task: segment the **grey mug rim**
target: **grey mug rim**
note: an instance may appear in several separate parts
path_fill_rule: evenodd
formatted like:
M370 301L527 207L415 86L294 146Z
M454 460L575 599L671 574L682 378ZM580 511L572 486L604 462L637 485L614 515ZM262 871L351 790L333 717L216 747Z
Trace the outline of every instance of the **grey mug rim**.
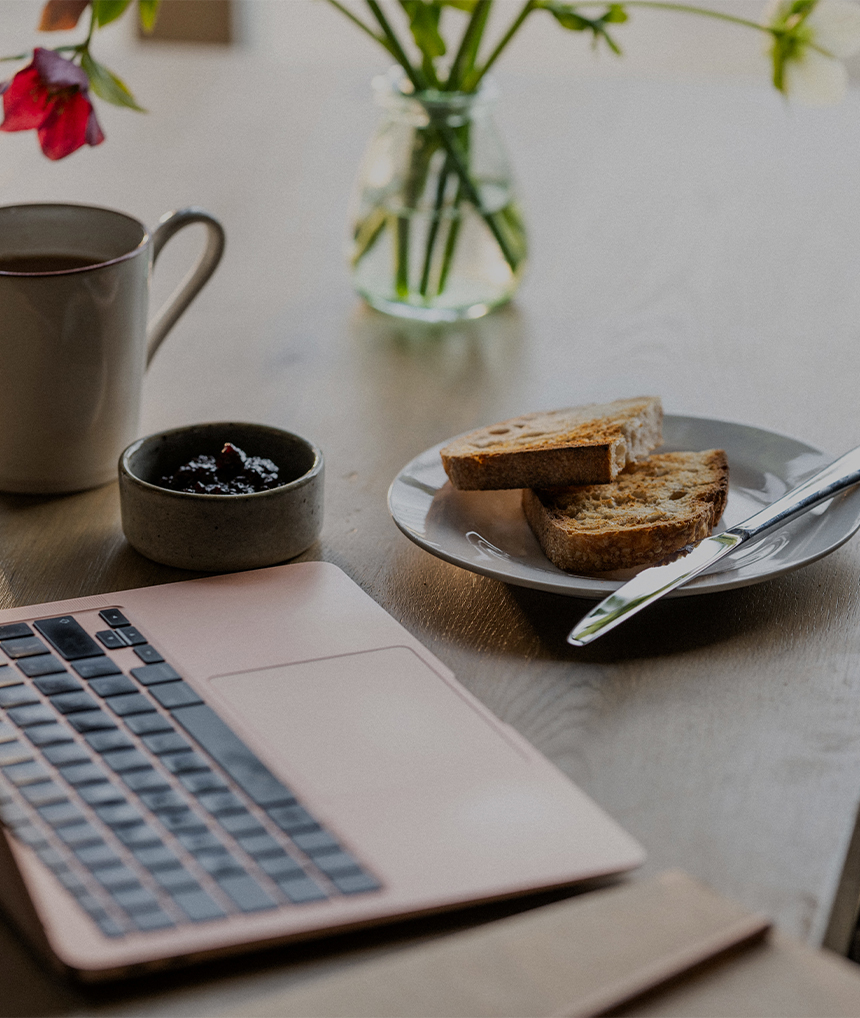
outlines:
M135 440L124 449L119 458L119 473L137 486L165 496L182 500L198 500L227 501L234 503L238 500L260 499L305 486L321 474L324 467L323 453L317 445L301 435L272 425L266 425L255 422L227 421L215 421L183 426L154 433ZM178 491L149 482L132 471L128 461L143 444L200 428L228 428L232 426L261 429L298 440L313 453L313 463L307 471L292 481L258 492L235 494L213 494Z
M28 203L14 203L0 206L0 217L6 210L17 209L74 209L103 212L122 218L140 228L142 232L142 238L135 247L119 256L79 267L41 272L23 272L0 270L0 277L23 278L46 278L79 274L114 265L135 257L148 246L151 240L151 234L145 225L135 217L115 209L103 206L72 202L32 202Z

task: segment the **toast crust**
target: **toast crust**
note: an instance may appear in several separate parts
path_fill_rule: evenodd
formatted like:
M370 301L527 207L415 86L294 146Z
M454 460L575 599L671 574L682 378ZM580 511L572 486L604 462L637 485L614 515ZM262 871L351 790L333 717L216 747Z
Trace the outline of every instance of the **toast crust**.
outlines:
M662 442L662 407L658 397L639 397L554 411L530 413L483 428L454 440L440 451L443 465L454 487L461 490L491 490L517 488L537 488L578 484L605 483L613 480L627 464L643 459Z
M728 463L723 449L700 452L661 453L625 469L612 484L569 487L555 490L524 490L522 501L524 513L546 556L561 569L583 573L603 572L659 563L709 535L725 509L728 493Z

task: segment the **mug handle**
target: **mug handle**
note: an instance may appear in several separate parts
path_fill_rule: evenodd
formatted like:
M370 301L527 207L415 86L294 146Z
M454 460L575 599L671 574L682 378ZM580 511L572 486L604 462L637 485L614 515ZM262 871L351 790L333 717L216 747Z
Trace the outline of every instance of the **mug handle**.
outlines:
M193 223L203 223L207 229L206 246L199 259L173 294L150 322L147 332L147 367L170 330L215 270L223 253L225 242L224 230L219 221L201 208L191 207L164 214L152 236L152 262L153 266L167 241L184 227Z

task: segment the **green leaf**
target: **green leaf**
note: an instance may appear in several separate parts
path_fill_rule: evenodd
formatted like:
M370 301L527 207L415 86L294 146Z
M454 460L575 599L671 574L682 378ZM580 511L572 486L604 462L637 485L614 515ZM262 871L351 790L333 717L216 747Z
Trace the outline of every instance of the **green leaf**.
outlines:
M439 0L440 6L450 7L471 13L479 0Z
M89 78L91 88L95 95L102 99L115 105L133 109L140 112L147 112L138 105L127 86L115 75L105 67L97 62L85 51L82 57L81 66Z
M536 6L550 12L562 27L574 31L588 31L592 33L595 46L601 38L614 53L620 54L621 50L606 30L606 25L623 23L628 19L622 4L614 3L608 4L603 14L596 17L589 17L576 11L576 4L557 2L557 0L537 0Z
M446 44L439 31L439 24L441 12L441 3L424 0L400 0L401 6L407 15L410 25L410 29L415 42L425 59L430 60L443 56L446 51Z
M138 10L140 23L144 31L148 33L152 31L155 25L157 18L161 0L138 0Z
M96 26L102 27L119 18L125 11L132 0L93 0L93 10Z

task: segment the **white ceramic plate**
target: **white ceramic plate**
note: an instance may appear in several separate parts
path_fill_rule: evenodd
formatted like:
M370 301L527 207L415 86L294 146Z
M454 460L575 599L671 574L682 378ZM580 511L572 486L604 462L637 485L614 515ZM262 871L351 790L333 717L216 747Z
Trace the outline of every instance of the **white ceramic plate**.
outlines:
M447 441L420 454L399 473L390 487L388 502L393 519L405 535L432 554L468 570L514 584L574 596L598 599L606 596L635 574L635 570L597 575L579 575L560 570L545 557L522 514L519 491L456 491L449 483L438 452ZM664 451L724 448L730 465L730 487L726 511L717 531L737 524L831 461L833 457L794 439L757 428L719 420L669 415L664 420ZM834 551L860 528L860 491L859 487L830 500L791 523L732 554L670 596L684 596L739 587L773 578L808 564Z

